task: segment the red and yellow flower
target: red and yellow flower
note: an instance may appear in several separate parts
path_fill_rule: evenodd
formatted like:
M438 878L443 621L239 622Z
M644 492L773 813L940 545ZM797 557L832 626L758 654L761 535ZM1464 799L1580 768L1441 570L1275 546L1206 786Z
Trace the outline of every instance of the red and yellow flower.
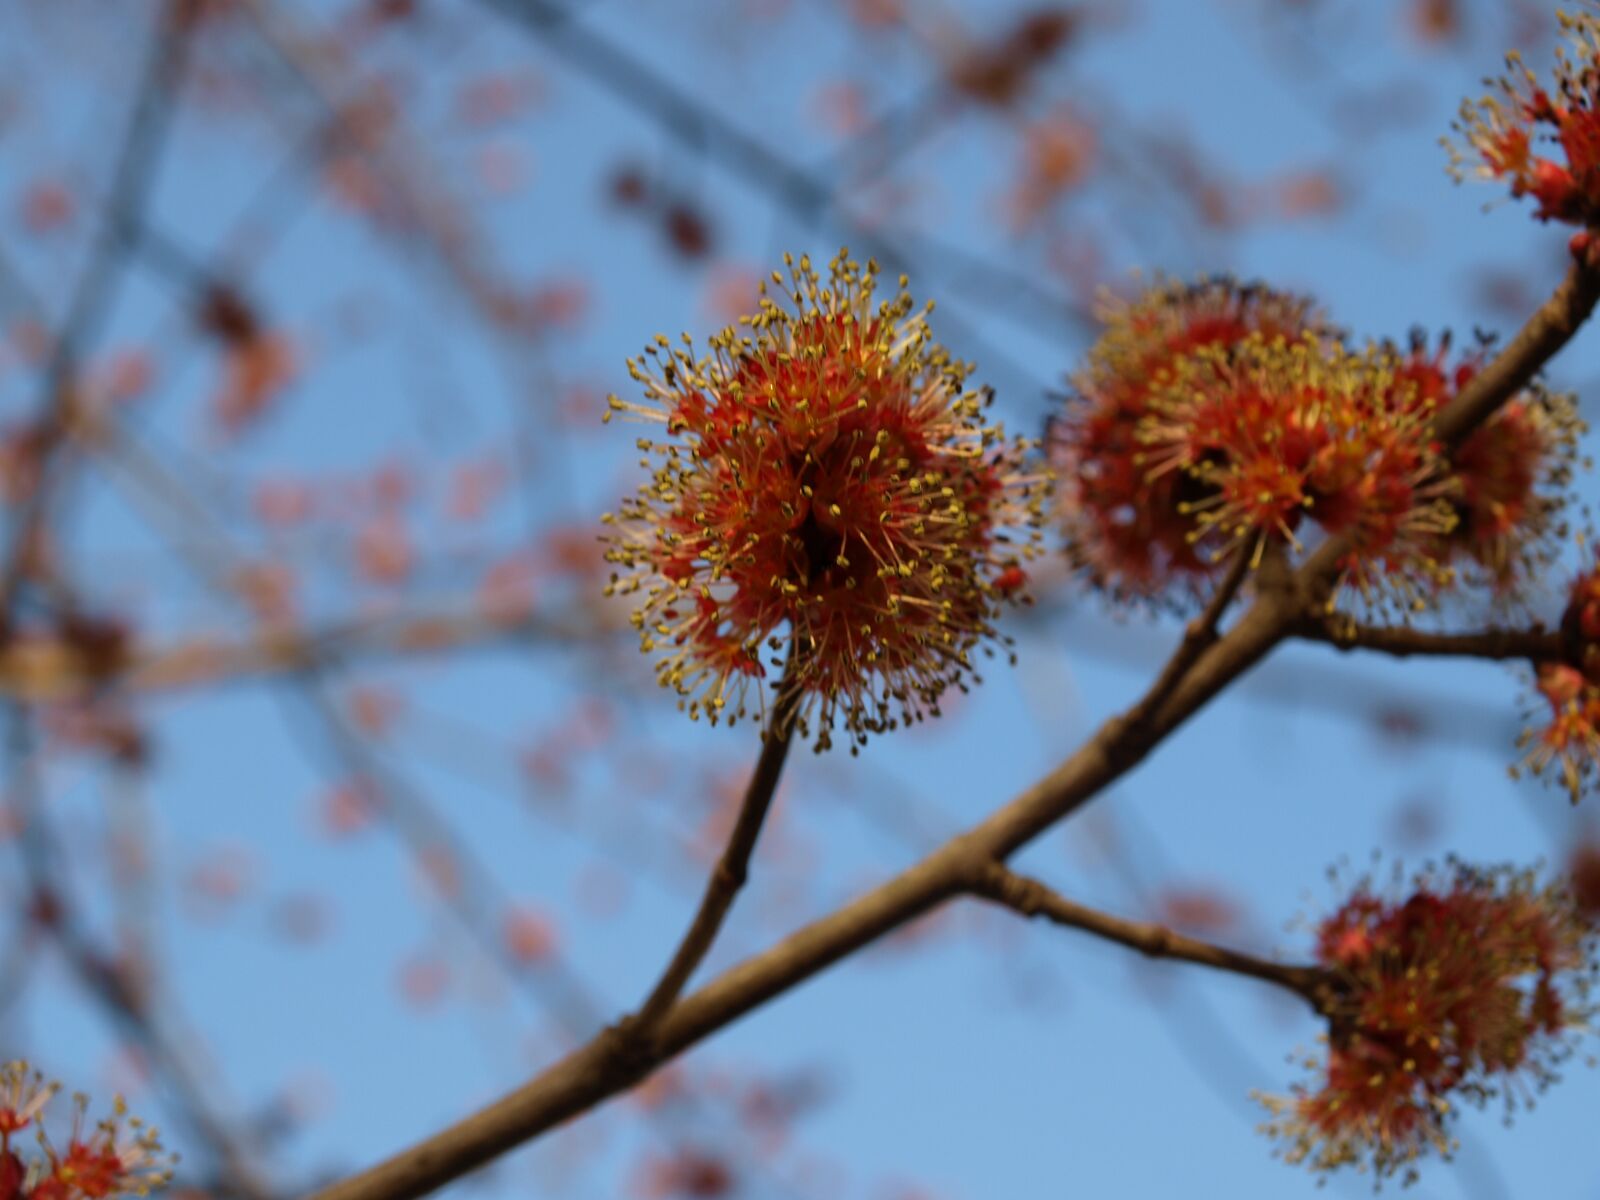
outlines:
M1464 102L1456 126L1466 145L1450 145L1453 173L1459 180L1471 176L1508 183L1513 197L1530 196L1537 202L1535 217L1590 228L1600 223L1600 114L1594 103L1600 83L1600 17L1591 12L1557 13L1569 45L1557 50L1554 91L1546 89L1515 53L1507 56L1508 74L1492 81L1497 91L1478 100Z
M1578 455L1578 439L1585 430L1573 396L1552 392L1535 383L1513 397L1451 451L1450 460L1454 485L1446 497L1457 521L1435 549L1438 559L1452 568L1460 585L1486 588L1496 602L1517 602L1555 559L1568 531L1563 515ZM1487 345L1461 355L1450 365L1451 340L1446 334L1431 352L1421 334L1414 334L1398 373L1413 395L1431 408L1446 407L1481 368Z
M1093 585L1119 598L1153 598L1188 592L1216 571L1215 548L1191 505L1209 498L1209 488L1189 470L1152 472L1145 428L1157 409L1157 399L1187 362L1204 351L1228 352L1251 336L1292 339L1323 326L1308 300L1225 278L1211 278L1190 285L1162 281L1130 303L1110 303L1103 312L1105 330L1088 353L1084 367L1072 377L1066 410L1050 429L1049 454L1059 477L1059 511L1071 559Z
M985 422L991 393L966 386L970 370L930 338L926 308L915 312L903 280L895 298L874 304L876 266L860 266L840 252L824 283L804 257L772 281L787 291L787 307L763 295L760 311L713 337L703 358L660 337L629 369L645 391L642 403L611 397L611 410L662 424L666 440L639 439L654 476L609 521L607 560L619 566L606 591L640 598L634 617L644 651L659 654L657 676L691 715L731 721L764 704L767 668L789 662L787 686L796 689L801 732L814 720L818 749L827 746L836 717L856 744L873 733L936 714L942 693L975 678L974 654L1003 640L992 625L1002 603L1022 595L1026 562L1034 556L1049 477L1026 461L1031 444Z
M114 1101L112 1114L89 1127L86 1122L88 1099L81 1094L74 1096L74 1114L66 1139L58 1145L41 1125L42 1112L60 1088L19 1062L10 1062L0 1069L0 1200L104 1200L124 1196L145 1196L170 1181L173 1158L164 1152L157 1131L130 1115L120 1096ZM27 1160L17 1135L31 1130L39 1152Z
M1316 958L1330 980L1328 1049L1325 1058L1309 1064L1321 1075L1315 1086L1297 1085L1288 1096L1262 1098L1273 1116L1264 1129L1281 1140L1284 1159L1324 1171L1351 1164L1371 1168L1380 1176L1408 1168L1426 1151L1450 1152L1449 1121L1462 1101L1481 1105L1499 1094L1519 1101L1552 1078L1552 1067L1570 1052L1575 1035L1589 1014L1596 932L1560 887L1538 887L1531 873L1503 869L1480 870L1455 862L1443 876L1423 875L1402 897L1384 897L1363 883L1317 930Z

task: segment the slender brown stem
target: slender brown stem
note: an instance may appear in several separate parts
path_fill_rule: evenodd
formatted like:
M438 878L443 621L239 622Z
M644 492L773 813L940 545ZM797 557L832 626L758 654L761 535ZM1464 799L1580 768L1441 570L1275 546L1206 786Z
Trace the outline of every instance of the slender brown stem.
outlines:
M71 645L58 638L36 636L0 643L0 697L32 705L72 698L112 684L123 694L167 693L200 686L252 681L298 672L308 663L336 657L344 664L362 658L422 657L506 643L593 641L614 631L588 613L479 612L462 609L456 611L420 612L350 620L308 630L268 627L237 639L212 639L202 635L158 645L133 645L123 661L110 664L89 663Z
M1401 627L1389 628L1361 625L1339 617L1306 616L1293 627L1292 635L1304 640L1321 642L1345 651L1368 650L1395 656L1469 657L1490 660L1525 659L1534 662L1560 661L1564 654L1564 641L1561 633L1536 626L1525 629L1491 628L1467 632L1439 633Z
M734 826L722 854L708 879L702 900L690 926L655 987L628 1025L634 1035L646 1035L674 1005L693 973L709 951L747 877L750 860L777 787L789 750L795 713L801 694L795 680L793 651L779 687L770 722L764 732L761 752L748 782Z
M963 892L972 872L986 862L1003 859L1081 805L1145 757L1162 739L1271 648L1287 619L1286 601L1277 592L1251 610L1186 673L1163 704L1141 704L1107 723L1071 757L980 824L951 839L899 875L806 926L676 1002L643 1039L625 1022L616 1024L509 1095L389 1159L320 1192L313 1200L395 1200L423 1195L623 1091L695 1043L872 942Z
M1117 917L1070 900L1041 882L993 861L978 869L968 887L971 893L1029 918L1042 918L1062 926L1077 929L1137 950L1148 957L1180 960L1262 980L1292 991L1320 1010L1329 994L1330 982L1325 972L1315 966L1283 964L1190 937L1159 924Z
M1222 579L1218 583L1204 610L1186 625L1182 640L1139 706L1128 718L1135 722L1144 720L1163 703L1188 672L1200 655L1217 641L1221 617L1238 592L1255 559L1261 542L1258 538L1242 544L1237 548Z
M1521 389L1527 386L1550 358L1568 342L1600 301L1600 272L1574 258L1556 290L1503 349L1462 387L1452 402L1435 416L1434 434L1452 447L1459 443Z

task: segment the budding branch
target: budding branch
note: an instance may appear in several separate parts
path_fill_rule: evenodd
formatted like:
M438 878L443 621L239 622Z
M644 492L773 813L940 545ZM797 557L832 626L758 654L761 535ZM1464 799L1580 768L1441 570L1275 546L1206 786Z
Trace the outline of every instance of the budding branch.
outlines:
M1036 879L1024 875L996 862L981 871L970 886L971 894L993 902L1026 918L1041 917L1060 926L1077 929L1131 948L1149 957L1184 961L1262 980L1292 991L1322 1011L1333 986L1326 972L1317 966L1283 964L1196 939L1159 924L1116 917L1068 899Z

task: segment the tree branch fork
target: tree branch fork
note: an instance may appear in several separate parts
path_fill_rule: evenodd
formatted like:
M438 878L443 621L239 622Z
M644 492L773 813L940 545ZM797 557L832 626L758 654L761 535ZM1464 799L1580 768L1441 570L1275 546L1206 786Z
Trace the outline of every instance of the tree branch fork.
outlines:
M1134 767L1211 699L1285 640L1296 638L1399 655L1452 655L1542 662L1563 657L1562 638L1540 628L1437 634L1405 629L1372 629L1329 620L1325 606L1352 543L1334 536L1294 569L1269 554L1252 576L1251 602L1224 633L1219 627L1247 572L1234 563L1203 613L1187 630L1173 656L1143 699L1106 723L1071 756L1007 803L893 878L800 929L686 995L682 990L707 951L741 886L765 809L755 784L770 756L781 770L782 751L767 740L727 851L712 873L698 914L645 1005L498 1101L370 1168L333 1185L313 1200L400 1200L425 1194L632 1086L677 1054L877 939L952 899L969 896L1112 940L1154 957L1185 961L1253 977L1293 991L1324 1015L1332 1012L1339 996L1338 980L1319 968L1278 963L1200 941L1157 925L1110 916L1078 904L1005 866L1009 857ZM1600 272L1576 260L1553 295L1434 419L1435 435L1455 445L1523 387L1589 316L1600 297ZM747 847L737 832L749 820Z

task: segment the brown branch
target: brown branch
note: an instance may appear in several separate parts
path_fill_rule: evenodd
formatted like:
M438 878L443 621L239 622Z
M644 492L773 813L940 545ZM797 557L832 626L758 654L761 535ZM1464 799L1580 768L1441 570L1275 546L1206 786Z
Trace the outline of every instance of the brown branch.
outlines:
M0 614L9 613L27 571L29 555L46 518L52 479L51 463L72 432L77 387L75 377L84 346L92 340L112 308L117 266L148 195L172 112L175 87L183 71L192 0L167 0L152 36L131 116L116 160L107 200L104 221L44 366L40 412L33 422L35 481L12 524L0 571Z
M1187 625L1181 642L1129 720L1136 722L1144 719L1163 703L1188 672L1200 655L1218 641L1220 620L1224 612L1237 595L1245 577L1252 567L1260 545L1260 539L1253 539L1237 548L1223 577L1218 583L1204 610Z
M422 793L386 765L355 732L325 691L322 674L362 653L419 653L463 648L502 638L572 641L612 632L603 614L591 612L552 616L469 611L454 615L397 615L304 631L264 629L253 639L220 647L182 646L144 658L135 650L126 674L114 677L122 688L176 686L212 672L295 672L303 677L306 707L344 774L368 781L383 799L382 813L421 867L428 866L428 852L443 849L456 870L455 886L434 889L438 899L507 979L549 1011L575 1043L599 1025L601 1006L579 974L558 956L544 960L535 969L514 959L498 929L498 916L511 908L491 876ZM164 529L172 549L215 589L237 602L239 597L229 584L230 571L218 566L240 560L221 530L216 539L200 539L219 561L199 560L190 544ZM189 523L205 523L207 516L157 461L140 456L140 482L165 498L165 505ZM672 1106L650 1114L652 1125L669 1141L682 1140L681 1125L704 1122L700 1098L686 1092ZM101 425L90 428L89 437L97 450L134 448L120 431ZM755 1178L763 1168L752 1159L743 1170Z
M1268 650L1284 617L1258 604L1193 668L1166 701L1135 722L1127 716L1113 719L1067 761L978 826L950 840L898 876L809 925L677 1002L642 1039L625 1022L612 1027L505 1098L384 1162L319 1193L315 1200L386 1200L423 1195L629 1087L691 1045L804 980L963 891L971 874L985 863L1003 858L1084 802L1144 757L1161 739Z
M1433 427L1437 437L1454 447L1495 412L1503 404L1530 383L1551 357L1569 341L1600 300L1600 272L1574 259L1552 296L1544 303L1505 347L1461 388L1454 400L1436 415Z
M1316 966L1283 964L1189 937L1160 924L1117 917L1069 900L1041 882L994 861L975 872L968 891L1028 918L1042 917L1061 926L1077 929L1131 948L1149 957L1179 960L1262 980L1292 991L1320 1011L1325 1011L1333 993L1328 975Z
M762 750L749 780L729 840L707 882L703 898L689 928L663 974L636 1015L627 1024L630 1034L646 1036L677 1000L688 980L709 951L747 876L750 860L782 773L792 738L794 718L802 693L796 683L793 655L779 685L771 720L763 735Z
M1274 580L1227 633L1193 658L1164 698L1148 698L1110 721L1065 762L975 827L955 837L894 878L730 969L676 1004L643 1041L630 1036L626 1024L612 1027L514 1092L386 1161L323 1190L313 1200L392 1200L423 1195L623 1091L692 1045L882 936L966 890L975 873L1000 862L1119 778L1233 680L1252 667L1294 628L1314 596L1327 590L1352 547L1347 538L1331 538L1292 574ZM1445 441L1457 441L1511 397L1572 334L1600 298L1600 277L1575 263L1564 282L1510 343L1436 418L1435 429Z
M1451 403L1434 416L1433 433L1448 446L1455 446L1522 389L1571 338L1600 301L1600 272L1575 258L1552 295L1535 311L1505 347L1463 386ZM1300 592L1303 612L1313 611L1319 604L1325 607L1328 594L1354 544L1348 537L1335 537L1322 544L1297 571L1295 583Z
M1363 625L1334 616L1311 616L1296 622L1290 632L1299 639L1324 643L1343 651L1369 650L1397 657L1464 657L1488 660L1526 660L1537 663L1561 660L1566 653L1562 634L1536 626L1525 629L1491 628L1466 632L1440 633L1401 627L1389 628Z

